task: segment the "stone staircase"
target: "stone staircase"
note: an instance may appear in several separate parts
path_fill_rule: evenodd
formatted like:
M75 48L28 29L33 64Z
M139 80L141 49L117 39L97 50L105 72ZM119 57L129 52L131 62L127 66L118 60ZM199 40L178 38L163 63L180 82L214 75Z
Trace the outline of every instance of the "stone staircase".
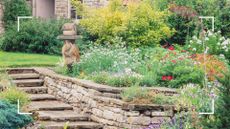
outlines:
M44 80L40 78L39 74L38 74L32 69L18 69L16 70L12 69L7 72L12 79L13 83L15 83L18 89L24 91L29 94L30 100L31 98L31 102L28 106L28 111L33 113L36 118L39 124L37 128L54 129L63 129L64 125L68 122L68 129L102 129L104 125L91 121L89 116L87 115L83 115L79 113L74 111L72 106L56 99L55 96L48 94L48 90L47 87L43 86Z

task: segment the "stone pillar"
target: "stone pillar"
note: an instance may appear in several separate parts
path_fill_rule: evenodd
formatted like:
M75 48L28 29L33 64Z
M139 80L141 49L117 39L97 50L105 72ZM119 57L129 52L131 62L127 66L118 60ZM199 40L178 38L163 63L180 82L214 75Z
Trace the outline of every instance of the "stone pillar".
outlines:
M3 18L3 5L0 1L0 36L3 32L4 34L4 29L3 20L2 22Z
M70 13L69 15L70 11L70 0L55 0L55 16L58 18L70 18Z

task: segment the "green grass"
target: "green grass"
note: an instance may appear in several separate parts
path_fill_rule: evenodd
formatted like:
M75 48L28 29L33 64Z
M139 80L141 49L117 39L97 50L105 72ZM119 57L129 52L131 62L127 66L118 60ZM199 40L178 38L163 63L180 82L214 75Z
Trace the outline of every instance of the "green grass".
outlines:
M0 67L21 67L38 66L53 66L58 62L61 57L59 56L44 55L40 54L32 54L22 53L6 52L0 51Z

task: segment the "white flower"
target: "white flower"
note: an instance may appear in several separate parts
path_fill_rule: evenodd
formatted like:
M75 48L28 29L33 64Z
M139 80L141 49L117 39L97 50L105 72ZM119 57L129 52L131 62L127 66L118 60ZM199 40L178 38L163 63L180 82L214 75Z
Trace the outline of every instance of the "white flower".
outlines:
M224 58L226 57L222 54L218 55L221 57L219 58Z
M205 41L209 40L209 38L207 37L205 37Z
M221 48L226 49L227 49L227 46L225 45Z
M196 51L196 48L191 49L194 51Z
M208 31L208 36L212 36L214 34L210 31Z
M209 47L206 47L205 53L208 53Z
M191 37L194 39L197 39L197 37L195 36Z
M202 44L201 40L197 40L198 45L199 44Z
M229 40L228 38L227 40L226 40L221 44L224 45L228 45L230 41Z

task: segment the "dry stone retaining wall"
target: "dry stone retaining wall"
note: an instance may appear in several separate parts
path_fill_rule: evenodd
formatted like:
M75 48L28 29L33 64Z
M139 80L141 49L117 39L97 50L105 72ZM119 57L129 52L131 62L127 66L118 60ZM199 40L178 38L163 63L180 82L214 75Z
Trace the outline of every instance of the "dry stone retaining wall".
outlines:
M53 72L46 69L36 68L38 69L34 69L43 76L45 83L44 83L48 88L48 92L54 95L58 98L64 100L69 103L75 107L74 109L83 112L81 113L86 113L90 114L93 121L99 122L105 125L104 129L122 129L126 128L131 129L139 129L147 126L151 123L158 124L163 120L169 120L174 115L174 111L173 106L155 105L128 104L120 99L120 93L124 89L111 87L94 83L89 81L81 80L63 76L56 74ZM167 91L170 92L176 92L174 91Z

